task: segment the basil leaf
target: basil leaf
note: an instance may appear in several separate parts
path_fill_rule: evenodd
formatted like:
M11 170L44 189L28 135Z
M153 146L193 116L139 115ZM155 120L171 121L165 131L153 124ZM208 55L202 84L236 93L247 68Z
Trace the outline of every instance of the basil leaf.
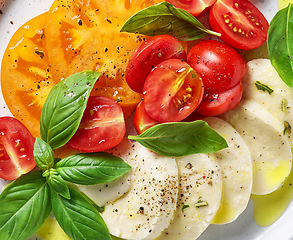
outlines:
M192 15L186 11L175 7L171 4L167 2L162 2L162 3L149 7L137 13L127 20L125 24L121 27L121 32L126 32L143 34L148 36L152 36L166 34L173 36L179 40L188 41L196 40L201 38L209 34L220 36L221 34L211 31L207 29Z
M34 234L42 225L51 212L51 205L49 193L49 188L44 177L42 177L42 172L36 171L24 175L7 186L0 196L0 230L1 240L12 239L16 239L18 240L25 239Z
M39 138L36 138L34 146L33 154L34 152L34 158L39 168L44 171L49 169L53 167L54 165L54 153L52 149L49 144L46 143L46 142Z
M55 169L51 169L50 172L49 176L47 178L48 183L53 190L58 194L67 199L70 199L70 196L69 189L66 182L59 174Z
M41 125L41 138L49 144L54 149L61 147L69 141L78 128L84 112L91 91L100 74L100 73L92 71L82 71L84 72L77 73L61 81L53 87L46 100L42 110L40 123Z
M286 8L282 9L275 15L270 24L268 32L268 50L271 62L281 78L288 86L293 87L293 46L292 42L293 36L293 13L292 4L289 4Z
M51 190L51 196L52 206L53 212L59 224L66 234L71 238L77 240L91 239L95 239L112 240L106 225L99 213L82 195L73 189L69 189L71 198L70 200L64 198Z
M117 157L105 152L98 152L96 153L84 153L73 155L63 159L56 164L54 168L57 170L64 180L68 181L73 183L86 185L99 184L111 181L123 175L128 172L131 168L131 166L124 162L121 158Z
M129 136L129 138L137 141L144 146L162 155L167 156L183 156L198 153L211 153L222 149L228 147L228 146L224 138L217 133L216 131L209 127L207 123L201 120L191 122L183 122L169 123L159 124L152 127L148 129L144 132L138 136Z

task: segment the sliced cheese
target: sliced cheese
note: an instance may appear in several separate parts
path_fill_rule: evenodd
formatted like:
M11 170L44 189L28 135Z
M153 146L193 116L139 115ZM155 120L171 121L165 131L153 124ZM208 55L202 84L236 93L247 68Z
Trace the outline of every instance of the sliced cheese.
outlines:
M101 214L108 227L111 234L124 239L152 239L157 237L170 223L175 211L176 207L178 192L178 169L175 159L171 157L165 157L155 153L142 146L135 141L130 147L124 161L132 166L132 181L131 189L125 194L114 202L105 205L105 211Z
M242 78L243 84L243 99L248 99L253 100L257 102L275 117L280 120L283 125L282 132L285 128L285 124L290 124L290 126L293 126L293 89L286 85L279 76L275 69L271 64L269 59L255 59L247 63L248 69L246 75ZM258 89L255 84L257 81L270 87L274 91L270 94L267 92L259 90ZM285 134L288 138L292 149L293 147L293 136L291 132L286 130Z
M181 239L188 240L193 240L200 236L204 230L208 227L220 207L222 191L222 179L221 170L217 161L212 154L197 154L176 158L179 172L179 192L176 212L170 226L155 240L177 240ZM203 206L200 206L199 202L203 202ZM198 203L200 207L195 206Z
M292 163L291 160L291 149L287 138L283 135L282 131L283 127L282 123L262 107L261 105L254 101L250 100L242 100L236 108L222 115L222 117L234 127L245 141L251 152L251 156L253 165L253 181L252 192L253 194L262 195L267 194L277 189L287 177L290 172Z
M224 137L229 147L216 152L214 154L218 161L222 170L223 182L223 193L221 207L213 220L213 224L223 224L232 222L244 211L250 198L252 186L252 163L250 150L238 132L226 121L220 118L212 117L206 117L201 120L207 121L208 125L216 131L223 137Z

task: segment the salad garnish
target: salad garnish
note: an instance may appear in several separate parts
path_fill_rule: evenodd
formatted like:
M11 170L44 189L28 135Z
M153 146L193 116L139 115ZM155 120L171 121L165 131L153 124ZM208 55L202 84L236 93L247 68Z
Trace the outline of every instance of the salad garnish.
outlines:
M284 121L284 129L283 133L285 136L286 133L291 134L291 126L288 121Z
M190 122L185 122L165 123L156 125L148 129L142 133L138 136L128 136L129 139L135 140L144 146L164 156L184 156L197 153L211 153L222 149L228 147L227 143L223 137L219 135L216 131L209 127L207 123L201 120Z
M285 99L282 99L281 104L281 111L286 112L288 107L288 103L287 99L283 98Z
M287 7L279 10L272 20L269 27L268 34L268 50L271 62L281 78L288 86L293 87L293 62L292 58L293 54L293 46L291 43L293 35L292 29L293 19L292 17L293 15L292 3L289 3Z
M202 199L202 197L199 197L199 200L195 203L195 207L200 208L198 207L203 207L208 205L208 202Z
M263 82L257 81L255 82L255 86L256 86L258 90L265 92L266 92L271 95L274 91L272 88L267 85L262 83Z
M166 34L171 35L179 40L186 41L190 41L199 39L209 34L217 36L221 36L221 34L215 32L207 29L192 15L186 11L182 9L174 7L173 5L167 2L163 2L156 5L152 6L140 11L127 20L125 24L121 27L121 32L126 32L143 34L149 36L161 35Z

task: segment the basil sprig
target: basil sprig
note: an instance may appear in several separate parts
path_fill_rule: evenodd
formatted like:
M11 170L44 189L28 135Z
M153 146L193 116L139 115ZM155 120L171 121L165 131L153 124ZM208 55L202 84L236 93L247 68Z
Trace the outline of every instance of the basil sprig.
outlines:
M293 46L292 42L293 36L293 11L291 2L287 7L278 11L272 20L269 27L268 34L268 50L271 62L281 78L288 86L293 87Z
M199 153L210 153L215 152L224 148L228 147L227 143L223 137L216 132L216 131L209 127L207 123L201 120L191 122L183 122L169 123L159 124L152 127L148 129L144 132L138 136L129 136L129 139L135 140L144 146L162 155L167 156L172 156L176 157Z
M76 183L85 185L108 182L116 179L129 171L131 167L121 159L106 153L87 153L74 155L60 160L54 157L53 149L63 146L71 137L77 129L81 120L91 90L100 74L92 71L85 71L74 75L57 84L50 93L43 108L41 118L41 133L42 139L36 138L33 152L36 163L41 170L29 173L12 182L5 189L0 196L0 230L1 240L16 239L20 240L25 239L35 233L42 225L52 210L59 224L68 235L75 240L95 239L112 240L109 231L99 212L88 199L68 186L67 182Z
M117 178L129 171L131 167L121 159L108 154L100 153L87 153L74 155L63 159L52 166L51 152L52 150L48 144L41 139L37 138L35 142L35 149L39 149L34 152L37 165L44 170L29 173L12 182L0 195L0 224L1 240L12 239L24 239L35 233L42 225L52 210L58 222L65 232L73 239L95 239L94 235L99 239L112 240L107 227L96 208L81 194L68 187L67 182L82 184L86 185L95 183L108 182Z
M72 75L61 81L52 88L46 100L42 109L40 122L41 126L40 131L42 139L48 143L54 149L60 148L67 143L74 134L78 128L83 115L84 110L85 110L90 93L93 88L95 83L101 74L94 71L84 71Z
M175 7L171 4L167 2L162 2L162 3L152 6L142 10L134 15L129 19L126 22L121 28L121 32L126 32L143 34L148 36L152 36L166 34L173 36L179 40L186 41L190 41L199 39L209 34L220 36L221 34L207 29L192 15L186 11Z

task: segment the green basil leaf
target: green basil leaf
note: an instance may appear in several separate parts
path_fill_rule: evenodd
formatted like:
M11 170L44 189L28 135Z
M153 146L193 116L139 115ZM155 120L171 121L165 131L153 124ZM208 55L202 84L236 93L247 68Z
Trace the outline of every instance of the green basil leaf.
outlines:
M69 141L78 128L91 91L100 74L100 73L92 71L82 71L84 72L77 73L61 81L53 87L46 100L42 110L40 122L41 138L46 142L54 149L61 147Z
M0 232L1 240L12 239L16 239L18 240L25 239L34 234L42 225L51 212L51 205L48 185L45 178L42 177L42 172L36 171L27 174L14 181L6 187L0 196Z
M293 36L293 13L292 4L289 4L286 8L282 9L275 15L270 24L268 32L268 50L271 62L281 78L288 86L293 87L293 46L292 42Z
M51 196L52 206L53 212L59 224L66 234L71 238L75 240L96 239L111 240L111 236L105 223L97 210L79 193L73 189L69 189L70 193L71 199L69 200L57 194L51 190Z
M55 169L50 169L50 173L47 178L48 183L53 190L58 194L67 199L70 199L70 196L69 189L66 182Z
M83 153L70 156L63 159L57 163L54 167L57 170L64 180L68 181L73 183L86 185L99 184L111 181L123 175L128 172L132 167L126 163L120 158L104 152L98 152L96 153Z
M205 28L196 18L186 11L175 7L171 4L167 2L162 2L162 3L149 7L137 13L127 20L125 24L121 27L121 32L126 32L143 34L148 36L152 36L166 34L173 36L179 40L188 41L196 40L201 38L209 34L220 36L221 34L212 31Z
M39 168L44 171L49 169L53 167L54 165L54 153L52 149L49 144L46 143L46 142L39 138L36 138L34 146L33 154L34 152L34 158Z
M223 137L219 135L216 131L209 127L207 123L201 120L191 122L183 122L169 123L159 124L152 127L148 129L144 132L138 136L129 136L129 138L137 141L144 146L162 155L167 156L183 156L198 153L210 153L215 152L224 148L228 147L227 143Z

